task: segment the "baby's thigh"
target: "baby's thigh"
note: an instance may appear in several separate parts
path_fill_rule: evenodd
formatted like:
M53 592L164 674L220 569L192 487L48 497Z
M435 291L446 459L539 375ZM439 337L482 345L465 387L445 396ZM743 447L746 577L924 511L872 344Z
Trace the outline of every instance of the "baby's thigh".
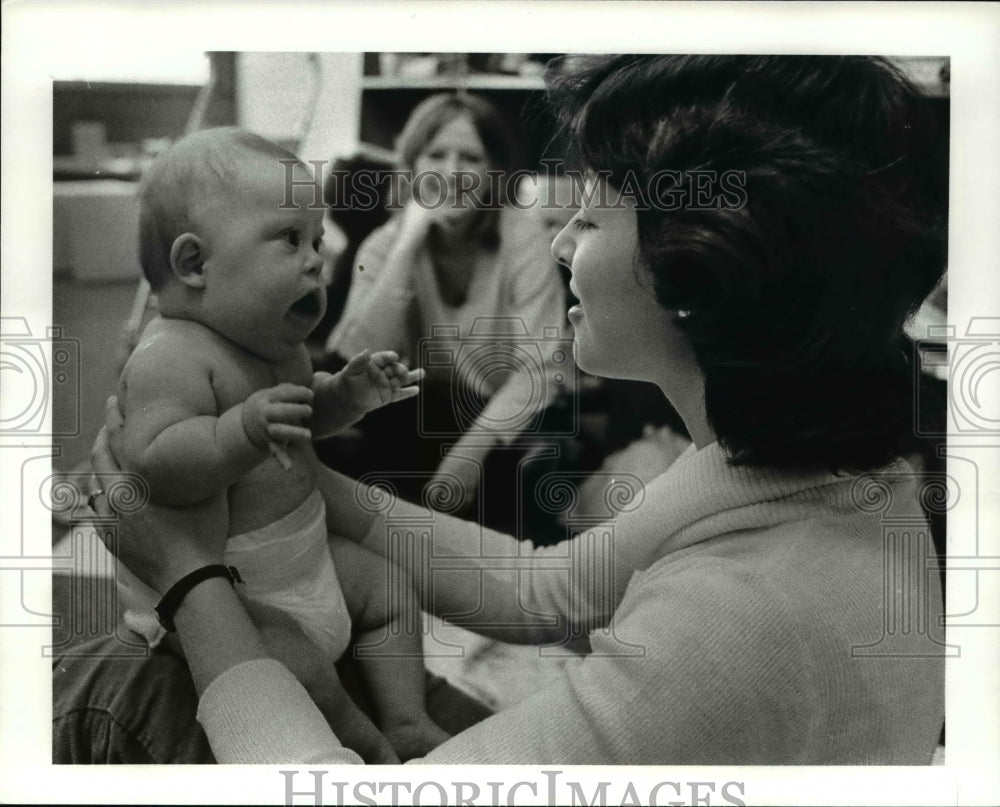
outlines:
M420 614L409 578L404 570L390 561L346 539L331 534L329 544L336 571L350 616L355 634L380 627L395 619L403 617L419 620Z
M330 658L313 640L308 637L294 617L280 609L257 602L246 600L244 604L261 637L268 654L285 665L308 690L323 687L329 677L336 659Z

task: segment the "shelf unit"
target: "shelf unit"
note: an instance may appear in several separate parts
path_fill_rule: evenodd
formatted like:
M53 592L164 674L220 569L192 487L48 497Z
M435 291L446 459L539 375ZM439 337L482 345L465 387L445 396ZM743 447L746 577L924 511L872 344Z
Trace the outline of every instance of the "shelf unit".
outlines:
M950 61L948 57L921 57L890 57L890 61L898 65L923 93L927 98L948 98L950 94Z
M481 95L496 106L515 140L522 141L521 151L514 156L513 168L537 169L543 157L556 158L563 156L564 145L554 138L554 122L545 102L543 77L539 75L493 74L472 72L431 76L371 75L378 67L380 54L368 53L364 59L365 68L359 78L359 142L384 155L393 153L396 137L417 104L433 93L465 91ZM948 126L949 72L949 57L915 56L911 57L890 57L921 90L932 106L935 118L944 126Z
M506 89L502 90L465 87L493 103L512 136L514 148L511 169L538 169L542 157L559 157L561 152L553 151L551 143L554 126L550 115L544 107L544 93L540 90ZM396 139L414 108L424 99L435 92L445 92L459 88L442 85L430 87L404 87L362 91L360 118L360 141L363 150L384 154L393 154Z
M463 76L437 76L421 78L407 78L395 76L364 76L361 81L362 91L375 90L398 90L405 89L435 91L464 90L471 91L544 91L544 82L541 76L494 75L482 74L470 74Z

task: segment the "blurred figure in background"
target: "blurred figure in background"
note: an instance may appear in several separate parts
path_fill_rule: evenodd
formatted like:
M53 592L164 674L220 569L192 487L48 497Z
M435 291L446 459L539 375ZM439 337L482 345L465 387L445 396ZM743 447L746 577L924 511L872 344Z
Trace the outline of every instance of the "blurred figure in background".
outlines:
M511 444L520 431L538 430L538 416L572 377L570 352L545 350L544 339L566 334L564 291L546 239L534 237L530 230L510 224L505 188L512 146L500 116L488 102L468 94L438 94L423 101L413 112L397 142L398 169L404 174L398 208L388 222L374 231L357 250L345 310L327 342L327 349L343 358L378 343L428 371L419 403L362 421L363 443L351 458L327 450L324 460L355 475L373 470L416 471L412 479L399 481L399 494L414 498L428 479L442 485L467 508L473 504L488 455L497 447ZM492 357L482 351L499 327L499 344L523 338L542 347L539 360L515 363L502 345ZM430 367L421 354L421 341L440 334L445 327L453 358Z

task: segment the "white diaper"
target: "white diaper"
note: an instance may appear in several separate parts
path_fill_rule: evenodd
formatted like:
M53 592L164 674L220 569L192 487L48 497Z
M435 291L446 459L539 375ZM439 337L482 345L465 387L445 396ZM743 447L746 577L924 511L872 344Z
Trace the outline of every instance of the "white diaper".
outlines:
M301 506L279 520L257 530L232 537L227 542L224 563L236 567L245 584L236 587L242 598L280 609L294 618L308 636L332 659L339 659L350 642L351 621L328 547L324 500L318 491L314 491ZM151 609L158 599L156 594L119 564L119 595L125 608L124 618L128 627L145 637L154 647L165 634Z

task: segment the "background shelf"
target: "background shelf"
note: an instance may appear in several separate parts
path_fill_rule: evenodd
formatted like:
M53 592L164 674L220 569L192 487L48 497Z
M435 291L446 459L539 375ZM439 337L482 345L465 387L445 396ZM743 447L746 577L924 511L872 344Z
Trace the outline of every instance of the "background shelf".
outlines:
M410 78L394 76L364 76L361 85L363 90L397 90L401 89L424 90L467 90L471 91L484 90L510 90L531 91L544 89L544 82L541 76L491 75L482 75L473 74L462 76L437 76L421 78Z

